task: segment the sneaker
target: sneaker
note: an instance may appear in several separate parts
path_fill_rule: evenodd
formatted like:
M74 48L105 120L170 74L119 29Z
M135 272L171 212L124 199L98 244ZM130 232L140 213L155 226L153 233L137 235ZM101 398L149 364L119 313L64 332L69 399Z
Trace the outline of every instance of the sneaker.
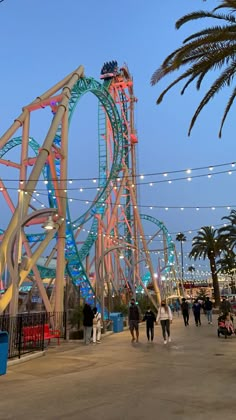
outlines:
M100 344L102 342L99 340L97 340L97 343Z
M168 340L169 344L171 341L171 337L169 337Z
M164 344L167 344L167 340L164 340Z

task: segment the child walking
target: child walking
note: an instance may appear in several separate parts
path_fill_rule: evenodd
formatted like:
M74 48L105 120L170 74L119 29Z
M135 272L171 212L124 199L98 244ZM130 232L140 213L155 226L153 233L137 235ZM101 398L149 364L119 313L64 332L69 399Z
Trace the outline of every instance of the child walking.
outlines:
M164 344L167 344L167 335L168 337L168 341L171 342L170 331L170 323L172 323L173 316L170 308L166 303L164 300L161 303L161 305L158 310L158 312L156 320L157 324L160 321L162 329L163 338L164 340Z
M155 314L153 312L150 307L148 307L146 312L143 318L143 322L146 321L146 332L148 341L150 341L150 337L152 342L154 338L154 325L156 318Z

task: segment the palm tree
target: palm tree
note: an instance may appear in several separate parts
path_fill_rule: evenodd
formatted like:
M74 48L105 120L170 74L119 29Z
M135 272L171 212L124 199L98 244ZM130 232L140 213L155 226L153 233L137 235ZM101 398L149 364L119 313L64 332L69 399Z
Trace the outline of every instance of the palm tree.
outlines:
M230 223L225 226L219 229L218 231L219 233L226 242L229 249L232 250L236 247L236 210L231 210L230 215L228 216L223 217L222 220L226 220Z
M234 275L236 271L236 256L234 252L230 250L224 252L222 257L218 260L216 262L217 268L219 266L218 271L231 277L231 281L230 286L233 294L234 293L236 292L234 277Z
M160 81L163 77L184 66L184 72L177 78L162 92L157 101L159 105L167 92L180 81L186 81L181 91L182 95L191 83L196 81L196 87L199 91L203 80L211 70L220 70L220 73L208 90L201 101L191 121L188 134L190 135L192 129L201 111L210 100L223 88L232 84L236 69L236 61L235 57L236 43L236 18L234 14L236 13L236 0L221 0L221 4L212 11L197 11L186 15L180 18L176 23L177 30L186 23L205 18L211 18L218 21L218 24L194 33L185 39L182 46L167 56L160 68L155 71L151 79L151 84L154 85ZM219 136L221 137L223 125L236 96L236 87L234 87L225 109L221 122ZM221 11L221 9L226 9L226 13Z
M183 242L187 241L186 240L186 236L182 233L178 233L176 236L176 240L180 242L181 244L181 275L182 285L183 287L184 274L184 270L183 253Z
M222 241L221 237L217 235L217 230L209 226L205 226L200 229L197 234L193 239L192 245L192 249L189 255L190 258L194 258L195 261L198 258L209 259L214 291L215 300L217 307L220 302L220 293L217 273L216 264L216 257L219 256L222 250Z

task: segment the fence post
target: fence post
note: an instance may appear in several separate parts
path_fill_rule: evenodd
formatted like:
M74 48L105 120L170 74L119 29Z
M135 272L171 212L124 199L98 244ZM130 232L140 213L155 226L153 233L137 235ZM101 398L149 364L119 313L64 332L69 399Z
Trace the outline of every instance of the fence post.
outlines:
M45 318L46 314L44 313L41 315L43 316L42 325L42 340L41 344L42 348L42 351L44 351L44 332L45 328L44 330L45 322Z
M19 316L12 318L15 319L17 328L16 335L16 336L18 339L18 357L20 360L21 356L22 340L22 325L23 321L22 319L22 315L17 315Z

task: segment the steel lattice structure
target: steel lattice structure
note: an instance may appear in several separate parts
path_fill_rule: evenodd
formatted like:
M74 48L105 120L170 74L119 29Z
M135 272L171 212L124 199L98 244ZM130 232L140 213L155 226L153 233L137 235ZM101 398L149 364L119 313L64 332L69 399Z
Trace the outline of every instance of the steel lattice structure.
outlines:
M140 215L138 210L136 184L136 152L137 138L134 126L134 105L136 100L134 96L132 79L126 66L119 69L116 61L103 65L102 73L103 83L84 76L84 68L80 67L24 108L22 113L0 139L0 163L16 169L19 174L17 203L14 204L6 185L0 179L0 189L12 213L11 219L5 231L1 230L0 261L0 269L2 277L6 267L10 274L11 282L0 301L0 312L4 311L10 302L12 315L18 311L18 294L19 288L28 276L33 276L47 312L63 311L64 279L65 273L69 276L75 287L80 287L81 296L93 305L95 299L101 296L101 284L90 283L89 272L92 266L102 259L102 272L105 285L103 292L108 293L126 286L134 293L136 284L141 284L145 291L150 294L142 280L139 270L140 255L144 258L148 265L152 281L159 301L161 297L158 285L154 278L154 270L151 256L141 220L149 220L162 231L166 244L164 271L169 272L174 262L174 250L171 238L163 223L147 215ZM82 96L90 92L98 98L99 132L98 138L99 164L98 186L96 195L83 214L72 220L67 193L69 127L75 110ZM52 122L42 144L30 135L30 123L33 112L38 112L47 107L53 114ZM48 208L43 210L34 206L33 199L38 184L41 179L45 181L48 197ZM54 291L53 296L49 300L43 284L43 278L55 278ZM21 149L19 162L6 160L6 155L17 147ZM83 228L89 221L90 227L87 237L79 248L77 240ZM52 248L44 266L39 264L39 257L44 254L52 240L57 244ZM54 224L54 231L42 232L41 225L47 222L49 215ZM124 250L125 269L120 262L120 250L123 246ZM56 268L49 268L52 257L57 259Z

